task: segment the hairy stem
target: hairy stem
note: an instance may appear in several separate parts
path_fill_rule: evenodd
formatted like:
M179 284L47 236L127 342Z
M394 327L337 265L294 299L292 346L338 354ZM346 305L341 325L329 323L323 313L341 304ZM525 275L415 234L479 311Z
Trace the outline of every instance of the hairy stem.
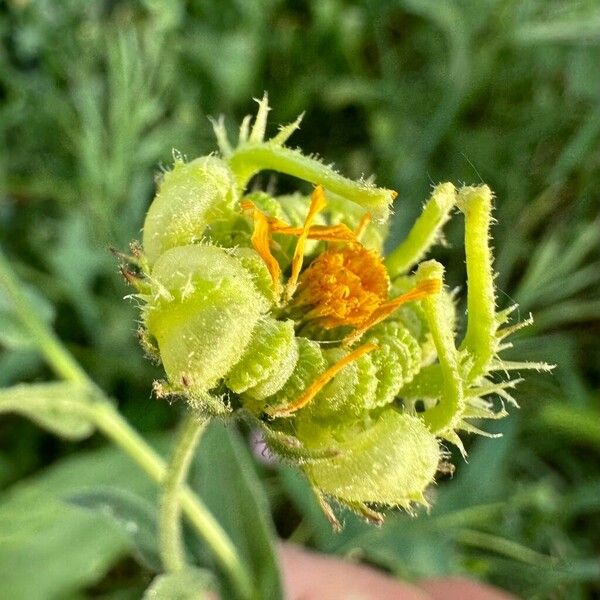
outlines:
M172 455L169 462L163 484L159 510L159 538L161 555L166 571L170 572L182 570L186 565L186 554L182 534L181 514L182 508L180 500L183 487L198 443L208 421L199 419L196 415L188 414L182 424L181 430L176 439Z
M0 286L6 294L18 319L30 334L56 374L63 379L75 383L87 385L89 381L87 374L75 360L52 330L38 317L20 283L14 274L8 261L0 248Z
M96 385L81 367L50 328L40 319L5 257L0 250L0 287L5 293L22 325L30 332L33 340L51 367L62 379L83 384L93 393L95 400L88 409L89 417L103 434L130 456L133 460L151 479L160 484L165 480L167 469L163 460L120 414L107 397ZM179 496L181 507L199 535L206 542L242 597L250 598L252 594L252 583L248 572L241 560L232 541L199 498L186 486L180 489Z

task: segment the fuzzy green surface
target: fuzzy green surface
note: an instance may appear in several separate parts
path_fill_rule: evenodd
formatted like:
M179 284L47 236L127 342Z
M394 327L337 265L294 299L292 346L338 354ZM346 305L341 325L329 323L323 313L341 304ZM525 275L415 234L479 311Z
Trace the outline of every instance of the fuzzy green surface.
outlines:
M316 462L305 467L309 479L325 493L348 502L373 502L408 508L414 503L424 502L423 494L437 469L440 458L438 442L419 418L401 414L393 410L387 410L380 416L375 424L363 431L350 429L346 438L338 439L336 445L342 453L341 457Z
M197 392L205 392L215 386L234 366L240 359L240 354L251 341L253 328L268 307L267 301L254 286L252 276L235 257L220 248L204 245L174 248L163 253L157 261L152 272L153 292L144 309L144 321L150 335L156 339L163 364L172 384L188 387Z
M143 247L147 259L151 265L168 249L199 242L205 234L209 224L213 227L218 226L221 221L231 221L237 193L233 176L226 164L214 157L200 157L188 163L176 161L173 169L163 174L158 187L158 192L147 213L143 229Z

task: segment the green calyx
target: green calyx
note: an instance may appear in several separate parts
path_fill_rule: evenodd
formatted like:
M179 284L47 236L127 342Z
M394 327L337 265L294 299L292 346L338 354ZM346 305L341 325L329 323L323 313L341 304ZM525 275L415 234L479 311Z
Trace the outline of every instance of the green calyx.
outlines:
M459 431L481 432L471 421L505 416L488 399L493 393L513 403L508 391L516 381L496 381L495 373L511 366L500 359L505 337L517 327L504 327L510 313L496 311L490 230L492 195L487 185L456 190L450 182L437 186L407 238L384 261L381 257L390 205L395 193L363 181L353 182L317 160L284 146L300 121L284 127L272 139L266 139L267 98L261 99L256 120L244 119L236 146L230 143L222 120L214 124L221 154L199 158L187 163L177 159L172 170L163 175L143 228L143 249L131 257L136 269L124 272L140 293L144 345L160 358L168 379L156 386L158 394L178 396L202 416L229 413L241 416L261 429L272 452L302 468L322 501L329 496L370 519L374 514L371 507L397 506L410 510L414 504L426 504L426 492L443 457L440 444L451 441L464 452ZM442 228L456 207L464 214L468 318L464 341L456 343L456 301L443 285L444 267L436 261L423 261L432 246L442 238ZM249 179L261 169L275 170L322 187L310 198L300 193L278 197L262 192L245 193ZM344 311L361 310L364 318L344 321ZM323 317L333 312L338 315L339 327ZM325 204L318 204L318 193L324 193ZM525 363L521 367L547 368Z

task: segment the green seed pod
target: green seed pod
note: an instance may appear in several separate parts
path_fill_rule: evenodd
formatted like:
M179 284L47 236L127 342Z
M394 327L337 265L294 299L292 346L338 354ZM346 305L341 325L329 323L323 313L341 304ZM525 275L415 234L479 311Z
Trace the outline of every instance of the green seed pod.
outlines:
M218 233L219 227L230 222L235 215L234 210L238 197L234 176L225 162L213 156L205 156L187 163L177 159L172 170L164 174L160 182L158 192L147 213L143 230L143 248L147 260L151 265L168 249L198 242L206 236L208 227Z
M238 361L241 354L251 341L253 328L269 308L269 303L254 284L252 275L234 254L218 247L200 244L173 248L160 255L153 268L150 279L152 291L144 308L143 318L148 334L155 339L170 382L198 394L204 393L216 386Z
M326 367L326 362L321 349L318 343L307 339L303 337L298 337L295 339L298 349L298 359L295 369L283 387L278 392L268 399L269 406L276 407L284 406L290 404L304 392L312 382L316 380L324 371Z
M438 442L419 418L401 414L391 409L382 413L373 425L362 431L350 429L336 439L335 447L341 452L338 457L307 464L304 468L309 478L320 491L350 505L365 502L410 508L412 503L425 503L424 492L436 473L441 456ZM302 441L304 430L300 429L298 435ZM311 447L309 438L306 446Z

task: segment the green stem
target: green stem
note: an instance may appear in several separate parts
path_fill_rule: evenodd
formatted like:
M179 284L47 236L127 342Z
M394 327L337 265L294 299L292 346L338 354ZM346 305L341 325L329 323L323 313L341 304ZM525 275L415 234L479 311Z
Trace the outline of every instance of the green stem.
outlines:
M17 316L23 325L31 334L33 339L49 364L58 375L65 380L79 383L90 389L96 399L91 405L89 416L101 432L133 459L136 464L152 479L159 484L165 480L167 470L164 461L132 427L123 418L103 392L99 389L64 346L51 329L39 318L0 249L0 288L4 290ZM252 594L252 583L248 572L241 560L232 541L202 502L186 485L180 492L180 500L182 508L197 532L210 548L242 598L250 598Z
M52 368L58 376L65 380L86 385L88 384L89 379L86 373L65 348L53 331L38 317L22 287L13 272L8 261L0 248L0 284L11 301L13 310L23 326L27 329Z
M186 554L182 534L180 493L185 483L194 454L196 448L207 422L190 413L185 419L180 432L175 442L174 448L163 483L163 487L159 511L159 537L161 554L165 569L169 572L183 570L186 565Z
M180 495L181 506L189 520L214 554L242 597L247 598L251 597L252 591L251 579L231 540L203 503L187 486L183 486ZM107 401L97 405L93 412L93 418L98 428L117 445L123 450L157 483L163 483L167 472L165 463L147 443L123 418Z

